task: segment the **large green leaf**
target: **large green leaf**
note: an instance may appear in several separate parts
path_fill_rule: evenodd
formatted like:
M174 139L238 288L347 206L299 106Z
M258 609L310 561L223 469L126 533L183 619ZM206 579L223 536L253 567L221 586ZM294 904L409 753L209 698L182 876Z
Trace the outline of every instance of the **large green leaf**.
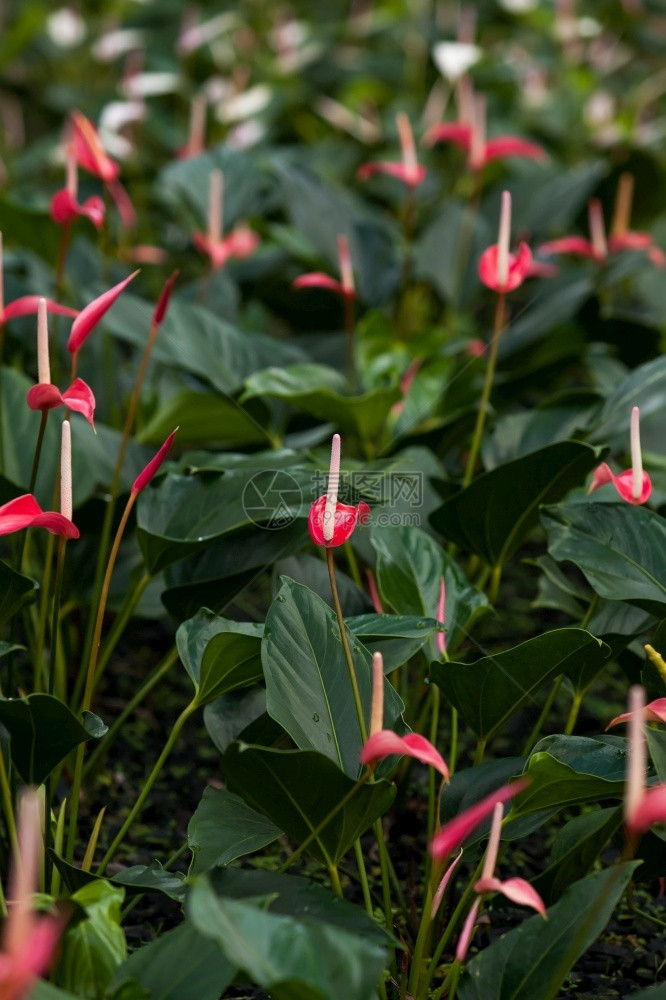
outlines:
M149 423L141 429L140 439L146 443L160 444L175 427L179 427L178 441L180 446L198 447L223 444L231 447L265 445L269 436L264 428L241 405L231 398L214 394L186 390L168 399L152 417Z
M266 705L265 688L258 686L238 689L215 699L205 706L203 715L204 723L209 736L220 753L224 752L231 741L239 737L247 727L254 723L262 716L268 717L265 712ZM281 728L276 723L272 723L282 733Z
M571 820L558 831L553 842L548 867L533 880L533 886L548 903L555 902L571 883L585 876L591 869L605 846L622 824L622 809L619 805L584 813Z
M564 628L545 633L504 652L482 658L471 664L452 662L435 662L431 664L431 678L460 713L479 738L488 739L545 684L560 674L577 677L582 673L597 673L608 656L608 648L587 631L575 628Z
M549 551L552 557L560 561L569 560L577 565L595 591L602 597L612 600L625 600L653 614L663 616L666 603L666 521L652 511L625 503L606 503L587 500L549 507L542 512L542 522L547 533Z
M124 888L128 895L142 895L147 892L159 892L181 903L186 893L183 874L168 871L155 859L150 865L134 865L123 870L112 877L103 880ZM69 892L73 893L92 882L98 881L102 878L91 872L80 869L61 858L50 848L48 853Z
M19 574L4 562L0 562L0 624L3 624L11 618L16 611L34 598L38 586L35 581Z
M573 487L581 485L587 475L599 462L600 452L580 442L564 441L547 447L500 466L478 477L470 486L458 493L435 512L431 519L436 528L463 548L480 556L491 566L502 566L510 557L538 523L539 506L556 502L567 494Z
M548 920L544 921L538 914L530 918L486 948L470 962L459 984L458 996L464 1000L554 1000L571 968L602 931L627 885L638 862L630 862L590 875L569 887L560 901L547 910Z
M116 987L128 979L136 980L150 992L151 1000L218 1000L234 978L238 965L227 960L216 943L200 933L189 923L184 923L162 934L154 941L137 949L116 971L113 983Z
M268 991L277 1000L371 1000L386 957L385 950L372 941L319 921L273 913L248 902L218 897L208 883L200 879L195 883L188 902L187 915L198 931L216 942L229 960L239 965L252 981Z
M41 784L56 766L64 760L70 752L80 744L92 738L99 738L105 733L107 728L97 716L89 712L84 713L82 722L61 700L47 694L35 693L24 698L10 699L0 698L0 722L9 732L11 739L11 760L26 783Z
M431 282L443 298L458 305L469 300L471 294L478 289L479 281L476 263L482 252L492 241L492 233L484 216L479 214L473 206L448 198L441 210L427 226L416 242L414 254L414 264L417 277L426 279Z
M626 741L608 736L601 739L561 735L554 735L542 739L530 754L525 771L531 783L514 801L514 811L512 818L548 809L560 809L567 806L623 797L625 785L626 753Z
M188 825L188 846L193 854L190 874L195 875L209 871L213 868L227 865L234 860L260 849L279 837L283 831L262 814L255 811L242 799L225 789L209 788L205 789L201 800Z
M196 705L202 706L225 693L254 683L263 677L261 662L261 640L263 626L252 623L240 623L221 618L206 609L201 609L195 617L183 623L177 631L176 642L180 657L194 685Z
M666 406L666 357L662 356L637 367L616 383L607 395L592 434L594 442L618 444L625 452L629 449L629 416L632 406L640 400L641 422L641 438L643 447L658 454L662 453L664 417Z
M490 606L484 594L472 585L461 568L437 543L432 537L420 529L408 526L390 527L377 527L372 528L371 541L377 555L377 583L382 598L400 615L420 615L434 617L437 613L442 577L446 588L445 623L447 634L447 647L450 653L458 647L478 618L490 611Z
M66 930L61 940L60 955L53 977L56 984L72 991L76 996L90 1000L102 1000L117 968L127 958L127 947L124 933L121 927L121 908L125 894L122 888L113 887L109 882L101 879L79 888L71 897L72 901L82 907L85 913L85 919L73 923Z
M299 748L317 750L332 760L348 775L356 777L360 771L359 757L363 743L351 682L335 614L313 591L286 578L267 615L262 644L262 660L266 685L267 711L289 734ZM369 723L371 698L371 655L348 628L347 637L351 651L367 728ZM385 679L384 704L384 726L390 729L401 729L403 704L393 687Z
M359 396L350 396L346 394L347 383L343 376L335 370L324 365L303 363L280 368L272 367L259 372L246 380L242 401L258 397L268 397L285 401L296 407L304 410L321 420L329 421L344 430L356 434L364 440L375 438L382 428L391 408L402 396L401 390L396 386L373 389Z
M272 499L262 507L253 485L255 476L265 474L265 462L258 458L256 468L249 464L217 474L180 475L168 474L153 488L149 488L142 493L137 512L138 536L149 571L153 574L174 562L198 551L225 536L251 526L275 524L276 507ZM283 522L299 517L303 519L303 538L308 506L312 499L312 471L296 464L294 456L277 456L271 469L283 472L280 481L285 486L280 491ZM280 533L276 530L275 537L280 541ZM238 569L243 563L237 560Z
M233 741L223 756L222 765L229 787L253 809L268 817L298 843L305 841L330 814L356 784L325 756L314 751L298 750L281 751ZM395 786L385 781L360 785L354 795L310 843L309 850L328 863L337 864L358 837L391 805L395 792Z
M353 616L346 619L347 627L355 634L371 653L380 652L383 658L385 674L392 671L404 663L419 651L434 633L444 630L434 618L374 613Z

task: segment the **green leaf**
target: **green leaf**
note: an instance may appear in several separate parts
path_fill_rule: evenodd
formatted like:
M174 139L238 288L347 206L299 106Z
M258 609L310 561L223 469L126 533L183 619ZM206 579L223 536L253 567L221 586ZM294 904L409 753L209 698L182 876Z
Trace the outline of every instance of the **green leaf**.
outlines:
M141 429L139 437L141 441L160 445L174 427L179 426L178 442L180 446L197 447L223 444L234 447L265 445L269 436L262 426L239 404L230 398L212 394L187 390L170 397L152 417L149 423Z
M332 760L348 775L356 778L361 768L359 758L363 743L349 674L336 615L313 591L286 578L267 614L261 652L266 685L267 711L288 733L299 748L317 750ZM370 717L371 691L371 655L348 628L347 637L351 651L362 705L367 727ZM397 729L404 727L401 718L403 703L389 682L385 680L384 699L384 723L386 728Z
M326 757L319 753L307 750L274 750L234 741L223 755L222 766L229 788L240 796L253 809L268 817L298 843L302 843L329 815L355 786L355 782ZM383 780L357 787L353 797L343 806L309 845L309 851L328 863L337 864L358 837L391 805L395 792L395 786Z
M622 807L609 807L579 815L567 823L556 834L551 851L548 868L532 881L533 886L547 903L555 902L570 884L583 877L590 871L603 849L622 824Z
M179 873L173 873L165 870L157 859L149 865L135 865L123 870L112 877L103 879L92 872L88 872L68 863L50 848L48 853L69 892L73 893L84 886L97 881L105 881L125 889L128 896L141 895L147 892L159 892L181 903L185 895L184 877Z
M184 923L162 934L154 941L137 949L116 971L113 984L118 985L128 979L134 979L150 992L151 1000L218 1000L232 981L238 965L227 961L217 944L198 932L190 923Z
M76 995L68 991L65 991L44 980L39 979L33 987L30 996L30 1000L77 1000Z
M543 686L560 674L577 676L582 672L599 671L608 655L607 647L587 631L575 628L564 628L545 633L504 652L482 658L471 664L452 662L435 662L431 664L430 676L480 739L488 739Z
M180 657L194 685L196 705L202 706L225 693L254 683L263 677L261 662L261 640L263 626L252 623L239 623L218 617L207 609L201 609L195 616L182 624L176 632L176 642Z
M384 945L387 941L387 933L358 906L332 894L328 889L302 876L259 870L246 870L234 867L214 870L209 876L209 881L218 896L229 898L250 900L260 898L267 900L265 909L273 913L320 921Z
M266 706L265 691L262 686L235 690L215 699L205 706L203 715L204 725L213 743L220 753L224 752L232 740L236 739L247 727L258 720L260 716L264 715Z
M377 584L382 598L400 615L420 615L433 617L437 614L442 576L446 587L445 624L447 635L447 647L450 653L457 648L477 620L491 610L485 595L472 585L459 565L425 531L404 525L397 527L372 527L371 542L377 553Z
M68 927L62 938L60 956L53 978L56 984L72 991L76 996L93 1000L102 1000L118 966L127 958L127 947L124 933L121 927L121 907L124 897L124 890L100 879L77 890L70 898L85 910L85 918Z
M444 299L459 305L468 301L472 293L478 289L479 281L476 263L482 252L492 241L493 235L485 218L470 205L449 198L442 209L428 225L415 244L414 261L416 276L430 281ZM465 266L461 267L461 246L466 248L462 258Z
M616 382L606 397L593 432L594 441L619 445L628 451L629 441L629 417L633 405L639 400L641 415L641 438L643 449L661 454L663 447L663 417L666 404L666 357L662 356L636 367L623 378Z
M250 527L269 525L274 521L276 510L272 504L259 509L252 482L255 476L265 471L265 461L259 456L254 467L250 464L228 470L220 474L166 475L153 487L142 492L137 511L138 536L148 569L153 575L171 563L197 552L222 538ZM283 471L287 488L282 490L283 512L285 519L302 518L302 538L306 537L307 504L312 500L312 471L297 465L297 456L289 454L281 458L276 455L272 469ZM284 545L280 532L267 532L273 544ZM237 570L244 564L236 555ZM243 544L247 549L247 539L243 537Z
M547 533L549 551L552 557L560 561L569 560L577 565L595 591L603 598L627 601L653 614L663 616L666 603L666 521L652 511L625 503L608 503L586 500L550 507L542 512L542 523Z
M470 486L458 493L435 512L431 519L436 528L463 548L480 556L491 566L503 566L538 523L539 506L555 502L567 494L573 487L581 485L589 472L599 464L600 452L587 445L572 441L566 441L549 446L496 468L478 477Z
M188 846L193 856L189 875L196 875L207 872L216 867L226 866L236 859L260 849L278 838L283 832L262 814L249 807L245 801L227 790L208 787L204 791L202 798L188 825Z
M250 978L278 1000L368 1000L372 997L386 957L385 951L375 943L325 923L272 913L246 902L218 897L206 881L200 880L195 883L188 903L187 916L200 933L215 940L229 960L237 963Z
M459 984L458 995L462 1000L555 1000L568 972L603 930L639 862L628 862L588 876L568 888L561 900L547 910L548 921L537 914L494 942L470 962Z
M34 599L37 589L37 585L35 581L19 574L4 562L0 561L0 625L10 620L16 611Z
M35 693L21 699L10 699L0 698L0 723L5 726L11 737L11 759L25 783L41 784L56 766L64 760L70 752L80 744L92 738L99 738L107 729L98 717L88 712L81 722L69 708L58 699L48 694Z
M648 727L645 730L649 752L660 782L666 783L666 732Z
M346 625L372 653L377 652L382 653L385 673L389 673L406 662L421 649L427 640L435 633L445 631L434 618L374 613L353 616L346 619Z
M530 755L525 772L530 778L530 784L514 801L512 818L547 809L560 809L567 806L623 797L625 785L626 753L626 741L607 737L602 740L575 736L555 735L541 739Z
M357 435L364 440L374 439L382 429L393 404L403 396L398 386L372 389L359 396L346 395L347 383L343 376L335 370L324 365L303 363L281 368L268 368L248 378L241 398L242 402L255 397L268 397L286 401L323 421L330 421L343 430Z

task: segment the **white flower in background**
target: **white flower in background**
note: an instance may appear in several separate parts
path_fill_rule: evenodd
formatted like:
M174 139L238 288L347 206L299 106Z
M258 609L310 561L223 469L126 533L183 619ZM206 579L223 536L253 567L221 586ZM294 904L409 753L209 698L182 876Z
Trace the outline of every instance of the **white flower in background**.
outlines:
M264 84L258 84L246 90L225 97L216 110L216 116L218 120L224 123L243 121L253 117L265 109L271 101L273 96L272 88Z
M445 41L434 44L432 52L433 59L439 71L450 83L454 83L469 71L483 56L483 50L478 46L469 42L453 41Z
M62 48L71 48L81 43L85 37L86 33L85 22L78 12L67 7L63 7L50 14L46 21L47 33L54 44Z
M92 54L97 61L108 63L136 49L143 49L145 45L143 33L135 29L119 29L105 32L94 44L92 48Z
M126 97L130 100L140 100L145 97L165 95L178 92L180 85L180 74L169 72L139 72L131 75L123 82L122 89Z

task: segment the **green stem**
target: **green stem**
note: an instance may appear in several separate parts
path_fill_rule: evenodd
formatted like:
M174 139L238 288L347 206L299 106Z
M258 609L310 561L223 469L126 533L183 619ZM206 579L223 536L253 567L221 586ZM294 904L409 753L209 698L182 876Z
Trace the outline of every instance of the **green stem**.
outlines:
M367 739L367 729L355 669L349 644L336 582L334 561L332 547L327 547L326 552L326 557L331 589L345 656L349 672L350 680L357 713L361 737L363 744Z
M572 735L582 704L584 692L575 692L567 721L565 726L564 733L566 735Z
M99 658L93 682L93 692L94 692L104 671L129 620L132 616L151 578L148 574L144 574L139 580L133 589L127 595L110 631L106 637L102 654Z
M56 574L55 578L51 625L51 644L48 683L48 693L53 696L55 689L58 636L59 630L59 620L66 542L64 537L60 535L58 544ZM62 691L61 695L66 701L66 692Z
M433 883L437 878L440 872L441 865L434 865L428 882L422 910L421 919L412 958L408 989L414 1000L425 1000L425 992L427 988L427 971L424 967L424 961L431 934L432 924L432 902L434 894Z
M504 316L505 294L501 291L497 297L493 331L485 377L477 418L463 481L463 489L471 483L480 448L492 387L497 358L500 337L504 324Z
M457 763L458 747L458 737L459 719L457 709L451 705L451 743L449 761L449 770L451 777L455 772Z
M328 866L329 875L331 883L332 890L336 896L343 898L343 894L338 871L337 866L331 863Z
M449 1000L453 1000L455 995L462 968L461 964L456 960L454 960L441 986L433 995L433 1000L439 1000L448 992Z
M537 720L522 750L522 755L527 756L536 744L541 732L544 723L560 690L563 680L563 675L560 675L554 683Z
M359 878L361 884L364 903L368 916L373 918L373 909L366 869L360 838L354 842L354 848Z
M438 813L438 803L436 799L437 791L436 771L431 767L429 769L428 792L428 813L427 836L428 844L431 841L434 831L437 819L436 812ZM430 743L436 746L439 722L440 702L441 702L439 689L436 684L431 684L430 689L432 693L432 712L430 730Z
M2 747L0 745L0 794L2 799L8 833L11 846L15 857L18 857L18 842L13 801Z
M49 413L48 409L41 410L41 420L35 450L29 485L28 492L32 494L34 493L39 466L40 459Z
M381 819L376 819L373 825L378 848L382 887L382 893L384 913L386 929L388 933L392 933L393 923L393 916L390 889L390 880L388 855L386 847Z
M481 876L483 865L483 857L478 865L473 877L468 884L457 906L448 922L444 932L439 940L428 969L428 981L432 980L441 956L452 940L467 909L470 901L474 894L474 885Z
M483 759L485 751L486 745L486 739L479 738L476 745L475 753L473 761L473 766L477 766L483 763Z
M350 573L353 580L360 589L363 589L363 585L356 556L349 541L344 543L344 549L348 564Z
M100 760L107 751L128 717L169 671L178 659L178 652L175 646L165 657L150 676L139 689L125 706L119 716L98 743L93 753L88 760L84 768L83 777L86 778L93 774Z
M148 777L136 802L108 850L97 870L96 874L99 876L103 875L108 865L115 855L118 848L122 843L133 823L143 808L144 803L152 788L179 735L182 728L189 717L198 707L195 701L191 701L186 707L176 721L161 754Z

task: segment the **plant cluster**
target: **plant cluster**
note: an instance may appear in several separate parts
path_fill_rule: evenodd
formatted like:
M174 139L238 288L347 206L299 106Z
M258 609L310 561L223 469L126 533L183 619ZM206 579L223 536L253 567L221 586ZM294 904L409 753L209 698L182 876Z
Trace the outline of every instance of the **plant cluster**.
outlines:
M0 1000L213 1000L250 995L292 1000L551 1000L618 912L663 936L659 897L666 872L666 592L665 335L666 205L661 192L665 37L657 0L585 2L363 3L220 4L118 0L73 6L9 2L0 47L0 170L0 626ZM191 761L202 796L182 835L148 865L137 861L140 817L197 717L219 758L219 771ZM166 701L179 712L141 747L144 781L126 786L118 812L104 798L137 710ZM164 643L128 696L132 643L151 622ZM154 899L151 941L129 950L126 920L141 898ZM159 905L167 896L178 916L164 929ZM651 987L632 998L661 1000L658 966ZM175 811L182 799L175 775L167 793Z

